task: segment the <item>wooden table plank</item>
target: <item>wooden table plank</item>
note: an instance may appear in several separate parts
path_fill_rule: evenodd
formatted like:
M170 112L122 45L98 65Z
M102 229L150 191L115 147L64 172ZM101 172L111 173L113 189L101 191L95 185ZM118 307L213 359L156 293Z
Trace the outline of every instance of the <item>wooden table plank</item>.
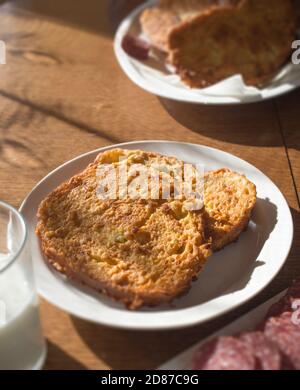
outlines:
M215 147L234 154L251 162L269 176L285 194L295 216L296 238L292 252L282 272L264 292L243 307L221 318L191 329L167 332L135 332L116 330L88 323L72 317L42 300L41 311L43 325L49 346L46 368L78 369L91 368L153 368L164 361L284 288L295 277L300 274L299 253L299 210L296 193L286 152L283 128L293 130L297 119L297 95L290 95L290 103L282 103L278 112L273 102L236 107L210 107L187 105L159 99L141 90L130 82L119 68L114 56L108 20L109 6L108 1L78 0L74 9L70 0L50 1L29 1L21 0L2 5L0 9L0 39L7 41L8 55L8 64L0 68L0 198L18 206L31 188L48 172L62 163L84 152L112 143L146 139L161 139L191 142ZM117 0L120 15L127 11L119 5L123 1ZM297 158L295 154L295 163L291 164L295 173ZM119 20L119 15L114 15L113 20ZM290 113L288 105L295 107ZM99 13L99 27L96 19Z
M300 88L298 90L281 98L277 100L276 104L278 112L280 123L281 128L287 149L290 162L293 174L294 181L297 189L298 195L298 202L300 208L300 112L299 114L300 106Z

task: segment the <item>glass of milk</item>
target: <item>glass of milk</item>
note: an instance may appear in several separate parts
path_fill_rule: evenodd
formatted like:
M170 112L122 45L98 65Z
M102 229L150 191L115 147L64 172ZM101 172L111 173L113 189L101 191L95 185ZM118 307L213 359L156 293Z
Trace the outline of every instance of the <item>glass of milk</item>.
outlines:
M36 370L42 368L46 354L46 344L42 334L39 316L37 292L35 287L32 264L25 222L19 212L10 206L0 201L0 370Z

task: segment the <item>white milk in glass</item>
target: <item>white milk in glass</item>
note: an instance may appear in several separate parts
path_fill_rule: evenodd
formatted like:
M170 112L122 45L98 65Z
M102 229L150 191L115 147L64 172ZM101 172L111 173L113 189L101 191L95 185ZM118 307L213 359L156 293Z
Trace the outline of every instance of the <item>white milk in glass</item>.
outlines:
M26 370L40 368L44 355L45 346L41 332L38 308L37 296L31 285L27 280L26 276L22 268L18 264L14 264L0 276L0 369L17 369Z
M0 370L25 370L40 369L44 361L46 353L46 348L40 325L37 296L32 267L30 246L26 234L26 226L22 217L18 212L10 206L0 201Z

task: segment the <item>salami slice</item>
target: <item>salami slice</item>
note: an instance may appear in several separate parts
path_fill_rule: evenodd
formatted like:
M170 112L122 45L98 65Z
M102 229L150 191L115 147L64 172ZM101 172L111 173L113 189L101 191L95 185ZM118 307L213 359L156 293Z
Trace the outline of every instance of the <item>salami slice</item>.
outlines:
M141 39L127 34L123 39L122 43L122 47L125 52L130 56L139 60L144 61L148 59L149 59L150 46L148 43Z
M255 359L251 351L243 341L233 337L221 337L210 341L200 348L195 355L193 369L198 370L255 370Z
M251 333L246 333L241 335L240 338L248 347L253 354L255 358L255 370L281 370L281 356L280 352L275 344L271 341L261 332L253 332Z
M273 317L268 320L265 325L264 333L267 338L277 345L282 355L282 369L293 369L300 370L300 325L295 324L293 318L293 313L287 312L278 317Z

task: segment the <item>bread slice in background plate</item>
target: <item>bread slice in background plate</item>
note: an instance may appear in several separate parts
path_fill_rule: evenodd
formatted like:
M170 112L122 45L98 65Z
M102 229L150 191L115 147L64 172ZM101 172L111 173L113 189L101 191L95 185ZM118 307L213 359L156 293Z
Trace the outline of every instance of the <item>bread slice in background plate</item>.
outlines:
M235 6L214 7L182 23L173 29L168 36L168 43L169 61L175 68L184 83L193 88L203 88L214 84L236 74L241 74L246 84L259 87L271 80L276 73L290 59L292 43L296 36L295 12L293 6L292 0L273 0L270 7L270 0L243 0Z
M155 6L147 8L141 15L140 20L142 30L145 35L150 41L153 46L165 52L168 52L168 37L173 28L177 27L183 22L188 20L213 7L220 6L224 6L224 4L236 4L241 0L159 0Z

